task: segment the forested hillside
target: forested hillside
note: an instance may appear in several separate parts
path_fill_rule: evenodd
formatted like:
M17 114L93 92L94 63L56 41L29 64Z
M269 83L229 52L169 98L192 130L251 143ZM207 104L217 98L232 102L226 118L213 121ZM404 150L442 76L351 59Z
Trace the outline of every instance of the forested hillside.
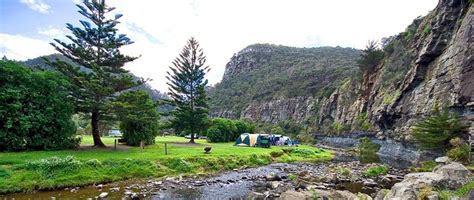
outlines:
M212 114L216 116L237 117L251 104L262 103L283 98L310 97L317 99L324 96L329 96L345 80L357 74L356 63L360 53L358 49L335 47L301 48L263 44L255 44L247 47L234 55L226 66L226 70L222 81L211 88L209 92Z

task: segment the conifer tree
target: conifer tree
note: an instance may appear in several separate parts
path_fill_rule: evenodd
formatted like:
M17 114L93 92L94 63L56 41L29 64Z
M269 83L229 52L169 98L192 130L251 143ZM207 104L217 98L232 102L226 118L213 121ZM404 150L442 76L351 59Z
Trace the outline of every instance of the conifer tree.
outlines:
M430 116L414 125L411 129L412 135L415 142L423 149L438 149L445 150L449 145L449 141L453 138L461 136L466 132L468 127L460 120L459 116L454 113L451 113L446 109L441 110L436 106L431 116Z
M173 62L173 67L170 67L171 72L168 72L167 76L169 89L170 90L169 95L171 99L170 103L177 107L172 113L173 117L171 121L171 126L177 131L185 131L191 135L190 143L194 143L195 135L197 133L202 133L206 128L208 124L208 99L206 95L205 89L208 82L204 76L209 71L209 67L205 65L206 59L203 52L198 43L194 38L190 38L180 54Z
M371 73L384 57L384 53L383 50L379 49L377 46L377 42L375 41L369 41L368 46L367 44L366 49L362 50L361 58L357 61L357 63L362 72L367 73L367 72Z
M72 95L75 99L76 111L90 114L94 146L99 147L105 147L100 138L99 127L99 121L104 120L111 112L105 108L106 103L114 99L117 93L141 84L145 81L143 79L135 80L123 67L125 63L133 61L138 58L124 55L120 52L119 48L133 43L126 35L117 33L118 31L117 26L122 15L117 13L114 17L109 17L111 11L116 9L105 4L105 0L84 0L83 5L77 5L80 14L84 16L87 20L80 20L81 27L76 27L68 23L66 28L71 31L72 35L65 36L71 41L68 43L55 39L55 43L51 43L55 48L59 52L73 61L80 66L75 66L69 63L58 60L48 63L53 66L60 72L67 77L73 86Z

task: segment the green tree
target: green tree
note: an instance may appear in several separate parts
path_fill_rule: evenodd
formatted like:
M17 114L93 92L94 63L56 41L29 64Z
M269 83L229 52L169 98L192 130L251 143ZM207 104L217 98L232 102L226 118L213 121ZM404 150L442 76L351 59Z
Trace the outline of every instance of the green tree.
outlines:
M34 71L12 61L0 61L0 151L39 150L75 148L79 143L79 139L75 137L76 128L74 123L71 118L74 112L72 99L68 96L69 86L68 81L62 78L59 74L46 71Z
M157 104L153 102L149 94L143 91L129 91L123 93L119 96L116 99L111 105L114 109L120 123L120 128L123 132L123 137L128 145L138 146L142 140L147 145L154 144L156 135L158 135L159 122L159 115L156 109L157 108Z
M89 114L90 116L94 146L101 147L105 146L100 138L99 121L106 119L110 112L105 109L106 103L113 99L117 92L123 91L143 83L142 79L135 81L133 77L123 67L125 63L133 61L137 58L124 55L119 51L119 48L133 43L126 35L117 33L117 25L122 15L117 13L113 18L107 18L106 15L116 8L107 6L104 0L84 0L84 6L78 5L79 13L85 17L88 21L80 20L82 27L76 27L68 23L67 27L71 32L73 36L67 35L72 43L68 43L55 39L56 43L51 43L59 52L80 66L80 67L74 65L57 59L49 64L56 68L61 73L66 76L73 86L72 94L75 100L76 111Z
M253 133L255 129L255 125L249 122L241 120L235 120L224 118L215 118L211 120L211 124L207 132L207 140L210 142L226 142L235 141L237 137L239 137L243 133Z
M381 61L384 57L384 51L378 48L377 46L377 42L375 41L369 41L368 46L367 44L366 49L362 50L362 55L361 53L360 58L357 62L357 64L361 71L365 73L369 72L373 72L375 68Z
M190 133L191 135L190 143L194 143L194 138L196 133L202 133L206 128L208 124L208 99L205 90L208 82L204 76L209 71L209 67L205 65L206 59L204 55L203 50L199 47L199 43L193 38L191 38L178 57L174 60L173 65L167 75L169 90L170 90L169 95L171 99L170 103L175 106L175 110L172 111L173 119L171 119L171 126L176 130L182 130Z
M449 145L449 141L453 138L460 136L467 131L467 126L461 122L458 115L454 113L450 113L446 108L441 111L436 107L432 115L416 124L412 128L412 135L416 143L423 149L440 149L445 150Z

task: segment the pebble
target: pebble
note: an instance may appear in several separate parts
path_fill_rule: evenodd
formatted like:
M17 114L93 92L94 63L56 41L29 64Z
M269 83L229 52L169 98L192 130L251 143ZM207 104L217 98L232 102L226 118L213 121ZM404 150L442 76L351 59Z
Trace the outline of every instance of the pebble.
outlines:
M101 199L106 198L108 195L108 193L106 192L102 192L98 197Z

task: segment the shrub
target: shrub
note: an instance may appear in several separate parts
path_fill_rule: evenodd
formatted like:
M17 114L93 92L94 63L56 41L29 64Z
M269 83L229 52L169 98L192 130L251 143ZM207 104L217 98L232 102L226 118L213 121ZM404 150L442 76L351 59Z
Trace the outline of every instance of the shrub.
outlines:
M359 156L361 161L365 163L377 162L378 160L379 159L377 154L376 154L379 150L380 149L380 145L372 142L370 138L364 137L359 140L359 144L357 148Z
M469 158L470 146L466 144L462 145L458 147L455 147L451 149L447 152L448 157L456 161L467 162Z
M363 130L369 130L371 126L368 120L368 116L367 112L362 112L364 113L360 113L356 118L356 125L358 129Z
M433 194L433 188L428 185L426 185L422 187L417 195L417 199L422 199L420 200L428 199L427 197Z
M380 166L371 167L367 169L364 173L365 176L371 177L375 177L380 175L387 174L388 170L388 168L387 167L383 165L378 165Z
M426 35L430 33L431 32L431 28L429 24L425 25L425 26L423 30L423 35Z
M301 133L296 136L298 140L299 139L302 143L309 144L314 144L315 142L314 136L309 133L308 133L302 132L304 133Z
M346 128L345 127L341 122L335 121L334 121L331 126L331 131L334 133L339 134L343 132Z
M458 137L451 139L449 142L451 146L455 147L459 147L463 145L464 144L466 143L460 138Z
M342 167L338 167L337 169L336 167L336 171L339 175L340 173L342 176L346 176L346 177L351 175L352 173L350 169L348 168Z
M435 110L431 116L423 120L416 124L412 128L412 134L415 141L422 149L440 149L445 150L449 145L449 141L453 138L457 137L464 133L467 129L467 126L462 123L457 115L449 112L445 109L440 112L436 107Z
M75 136L76 130L75 124L71 119L74 112L73 102L69 94L69 83L56 73L45 71L34 71L12 61L0 61L0 151L40 150L57 149L64 149L75 148L81 140Z
M415 172L431 172L437 165L438 164L434 161L424 161L426 162L421 162L421 166L419 167L412 167L411 166L410 171Z

